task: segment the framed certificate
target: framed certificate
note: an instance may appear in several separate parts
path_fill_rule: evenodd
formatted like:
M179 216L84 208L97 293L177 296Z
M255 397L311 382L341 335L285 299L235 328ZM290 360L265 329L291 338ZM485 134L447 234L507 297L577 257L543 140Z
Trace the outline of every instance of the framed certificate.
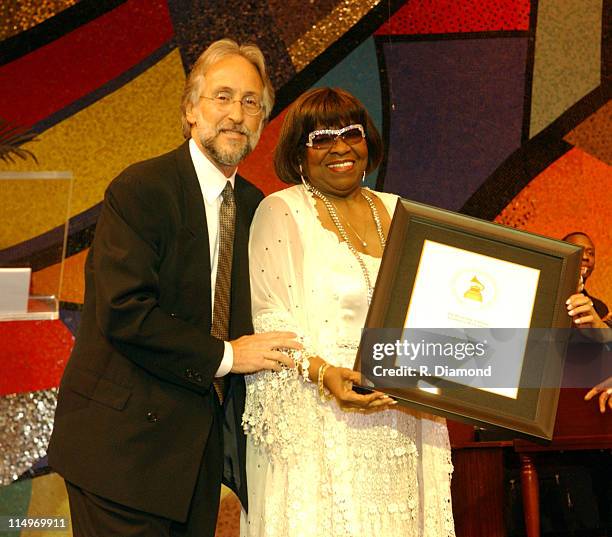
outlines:
M483 426L507 429L529 439L551 440L571 321L564 302L578 287L582 248L574 245L413 202L400 199L396 208L355 366L362 376L362 388L385 391L402 403L424 411Z

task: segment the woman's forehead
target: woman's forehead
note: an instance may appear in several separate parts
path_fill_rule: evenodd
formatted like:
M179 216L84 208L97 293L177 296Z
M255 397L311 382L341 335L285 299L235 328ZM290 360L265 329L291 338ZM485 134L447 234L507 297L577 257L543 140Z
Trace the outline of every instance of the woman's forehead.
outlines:
M359 123L359 119L346 117L347 118L339 117L333 118L322 118L314 123L314 126L312 130L337 129L340 129L354 124Z

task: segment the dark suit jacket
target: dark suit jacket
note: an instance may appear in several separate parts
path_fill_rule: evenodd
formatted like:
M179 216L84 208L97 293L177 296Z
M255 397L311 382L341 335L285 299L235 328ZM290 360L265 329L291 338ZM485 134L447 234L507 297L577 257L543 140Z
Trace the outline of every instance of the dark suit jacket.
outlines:
M50 465L71 482L91 492L124 505L178 521L186 520L214 410L212 381L223 357L224 343L210 335L211 321L210 256L204 202L186 142L175 151L129 167L109 185L85 268L86 290L81 322L73 352L61 382L54 428L48 452ZM252 332L248 260L248 233L253 214L264 194L237 175L235 186L237 212L231 287L230 340ZM226 448L234 457L230 460L226 455L225 476L246 506L246 480L243 464L238 468L236 457L244 459L245 445L241 424L245 392L243 376L230 374L230 388L224 404ZM220 466L224 461L216 460L203 463Z

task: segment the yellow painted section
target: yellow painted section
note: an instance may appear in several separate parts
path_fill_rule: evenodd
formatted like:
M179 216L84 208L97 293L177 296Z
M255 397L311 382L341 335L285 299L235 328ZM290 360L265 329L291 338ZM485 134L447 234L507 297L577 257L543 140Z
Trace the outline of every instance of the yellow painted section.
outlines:
M60 300L70 302L82 304L84 296L84 265L89 249L87 248L76 254L65 259L61 287L58 292L60 284L60 264L54 264L36 272L32 273L31 288L31 294L38 295L58 295Z
M27 517L62 517L70 520L69 503L63 479L57 474L53 473L32 479L32 491L30 504ZM43 532L31 530L21 530L20 537L39 537L43 535L46 537L72 537L72 532L70 528L66 530L47 530ZM222 485L221 496L221 501L229 497L234 494L226 487ZM226 506L222 503L219 518L223 519L227 518L227 513L224 512Z
M0 178L0 195L2 202L2 222L9 225L0 226L0 250L6 248L33 236L31 230L36 230L35 236L65 222L68 214L71 179L19 179L18 178ZM57 259L61 259L61 251Z
M532 93L530 135L532 137L550 124L575 103L600 84L601 58L602 0L540 0L538 6Z
M116 175L130 164L164 153L178 146L183 141L180 124L180 102L185 76L179 52L176 48L156 64L127 84L41 134L38 141L23 145L37 155L39 163L29 160L3 166L3 170L38 171L44 170L73 171L74 183L70 214L75 215L102 201L105 188ZM34 237L63 223L66 217L65 209L49 213L47 200L56 195L51 191L44 197L27 195L22 186L19 196L12 197L8 203L3 192L2 217L5 222L14 215L26 213L30 216L26 225L9 225L2 238L2 245L15 244Z
M288 53L297 72L299 72L336 41L360 20L374 7L379 4L381 0L365 0L361 2L341 2L325 17L312 26L312 28L288 47Z
M39 517L43 518L52 517L62 517L69 520L69 508L68 499L63 479L57 474L54 473L32 479L32 493L27 517ZM45 530L44 532L33 530L22 530L19 537L42 537L71 537L73 532L69 529L63 530Z

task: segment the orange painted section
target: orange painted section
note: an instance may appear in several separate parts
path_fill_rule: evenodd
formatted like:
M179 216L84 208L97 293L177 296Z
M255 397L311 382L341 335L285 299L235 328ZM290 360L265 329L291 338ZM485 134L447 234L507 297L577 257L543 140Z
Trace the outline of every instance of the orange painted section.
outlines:
M66 259L64 263L64 270L62 288L60 294L60 300L70 302L82 304L84 295L84 265L89 249L86 249ZM60 268L59 264L55 264L32 274L31 294L52 294L57 293L52 289L57 289L58 285Z
M528 184L497 217L496 221L505 225L559 239L573 231L582 231L590 236L596 247L596 266L586 285L588 291L612 308L612 227L609 222L612 211L612 168L606 164L575 147L550 166Z

